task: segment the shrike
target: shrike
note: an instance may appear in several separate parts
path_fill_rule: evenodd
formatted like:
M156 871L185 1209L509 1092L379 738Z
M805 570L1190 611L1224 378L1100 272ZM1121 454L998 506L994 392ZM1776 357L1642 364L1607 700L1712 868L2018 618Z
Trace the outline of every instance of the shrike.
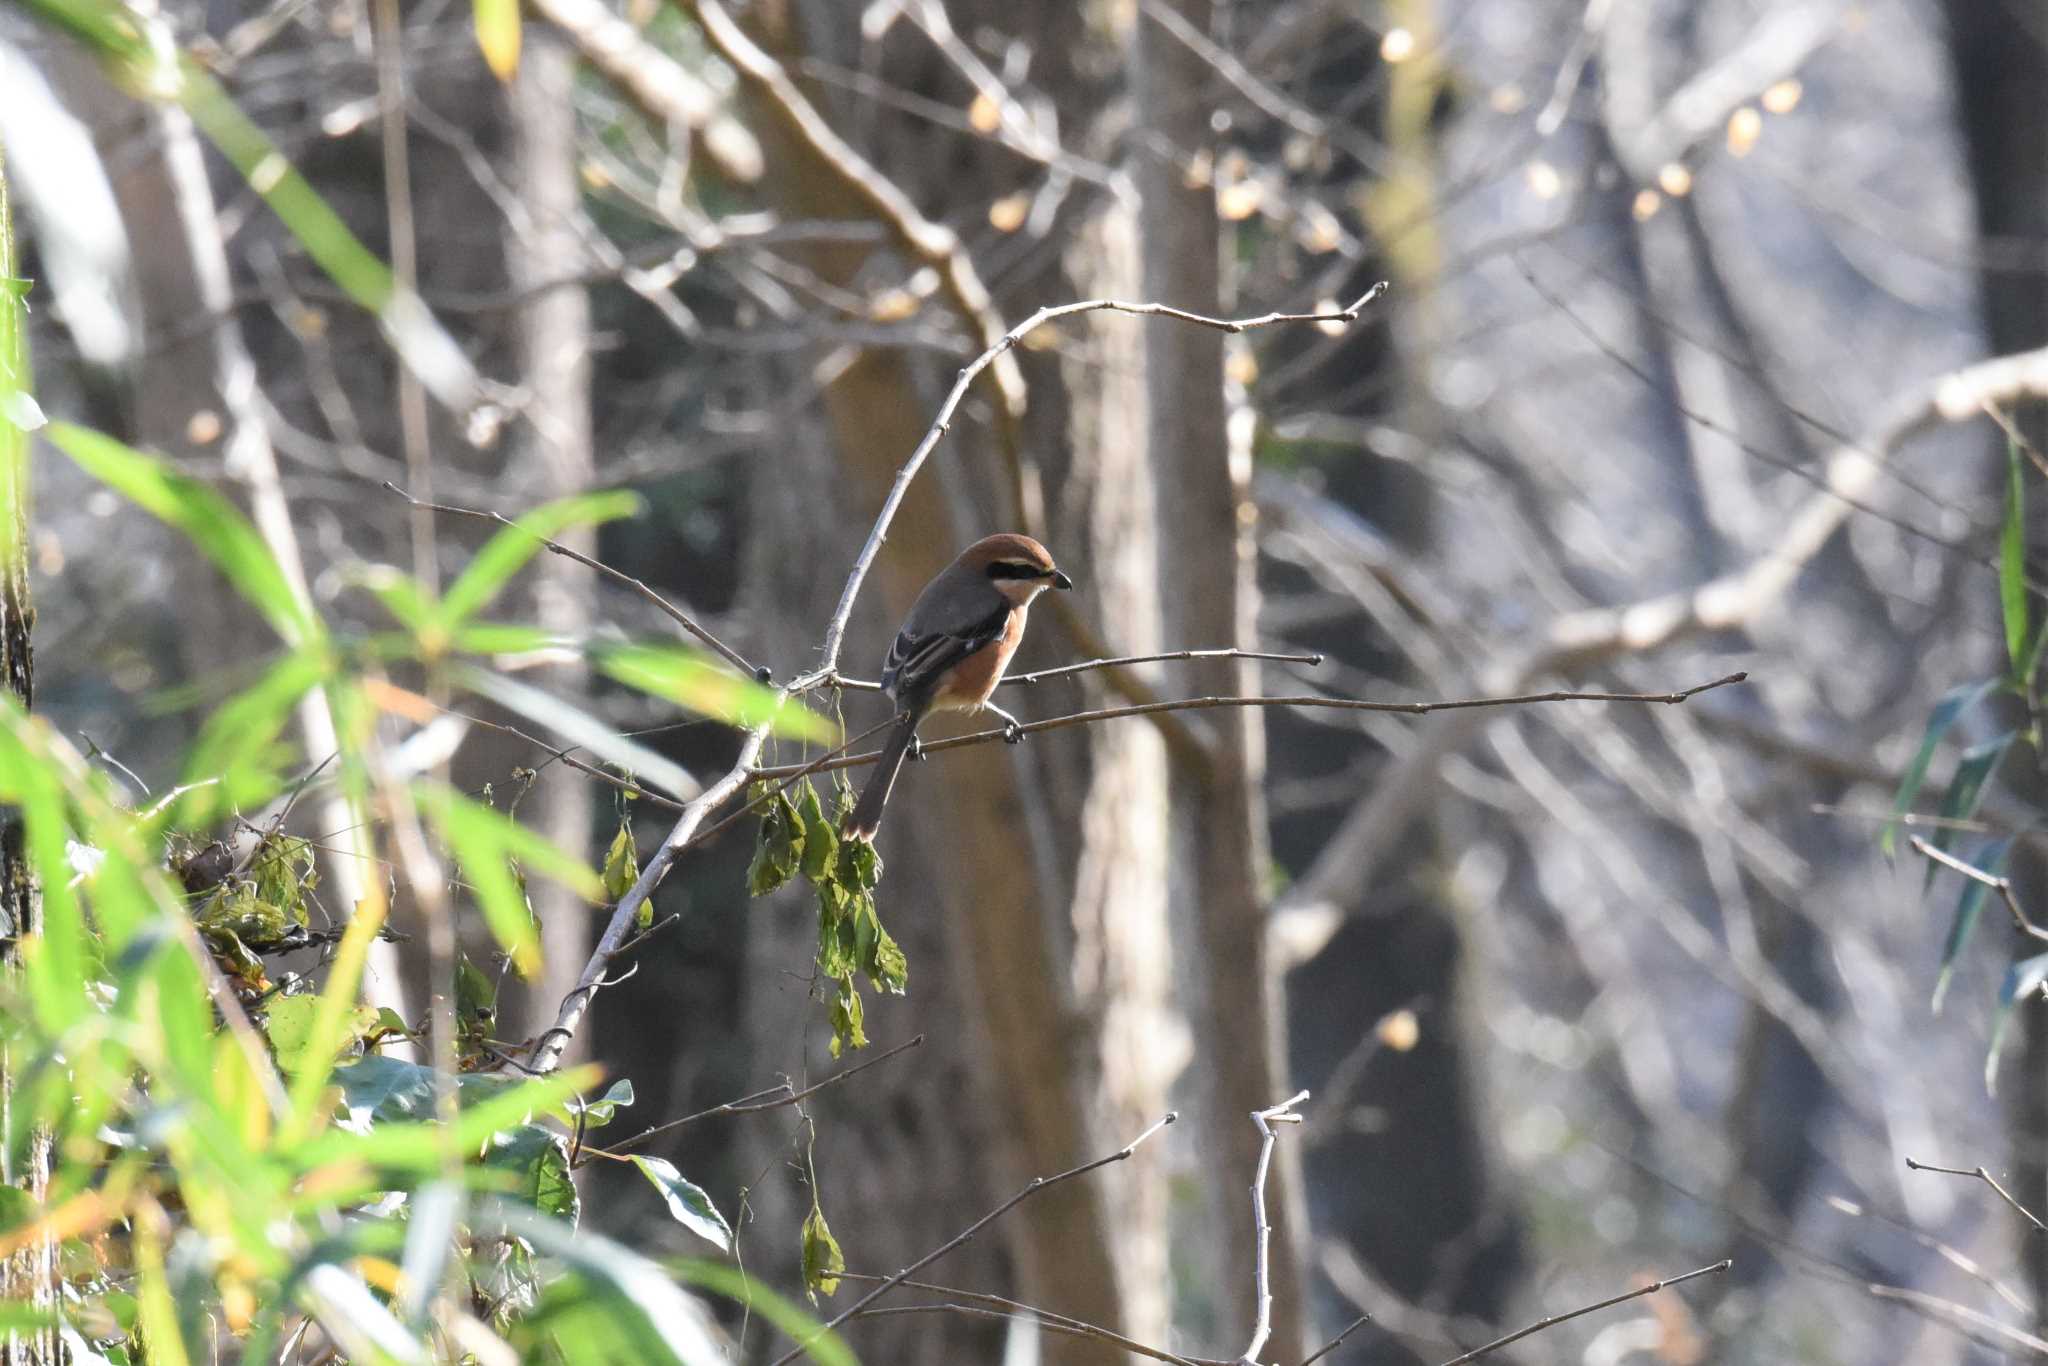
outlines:
M930 710L987 710L1002 718L1015 740L1019 722L989 701L1023 636L1031 603L1047 586L1067 590L1073 585L1041 544L1025 535L1004 533L977 540L928 583L914 603L890 649L881 678L883 689L898 706L896 720L855 806L842 823L842 837L871 840L920 721Z

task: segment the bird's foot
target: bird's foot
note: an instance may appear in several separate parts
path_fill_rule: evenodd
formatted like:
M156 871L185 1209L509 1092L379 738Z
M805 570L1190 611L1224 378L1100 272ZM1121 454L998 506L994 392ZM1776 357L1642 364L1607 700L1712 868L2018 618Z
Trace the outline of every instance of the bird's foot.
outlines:
M906 751L906 758L913 762L922 762L926 757L921 739L914 734L909 741Z

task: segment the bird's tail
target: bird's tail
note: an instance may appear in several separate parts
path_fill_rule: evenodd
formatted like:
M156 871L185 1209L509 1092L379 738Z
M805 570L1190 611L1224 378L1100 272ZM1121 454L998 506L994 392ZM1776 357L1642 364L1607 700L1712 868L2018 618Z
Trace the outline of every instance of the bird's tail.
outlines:
M918 717L915 712L907 711L898 716L854 807L841 823L841 838L871 841L878 828L881 815L915 734Z

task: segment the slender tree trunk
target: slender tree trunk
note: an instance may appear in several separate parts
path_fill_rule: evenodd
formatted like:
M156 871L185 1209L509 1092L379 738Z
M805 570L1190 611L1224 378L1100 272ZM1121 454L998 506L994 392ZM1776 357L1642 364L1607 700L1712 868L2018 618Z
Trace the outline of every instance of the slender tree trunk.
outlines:
M594 472L590 402L590 305L583 285L537 288L565 274L584 256L576 224L581 208L576 166L573 53L561 37L543 24L531 24L510 97L514 142L513 178L527 221L509 225L508 270L514 289L526 298L518 319L521 380L527 396L513 463L519 467L511 486L533 490L536 502L588 488ZM550 1025L560 1001L576 981L590 948L592 921L581 900L552 884L536 882L531 891L540 926L544 963L541 979L528 994L527 1037ZM545 765L521 809L549 839L581 858L591 840L590 782L562 764ZM571 640L587 633L591 617L591 573L563 557L547 555L534 565L537 622L547 631ZM560 665L548 676L548 690L574 704L587 689L582 669ZM593 534L570 532L565 541L588 554L596 548ZM580 1036L571 1049L586 1049L588 1036Z
M1192 1084L1199 1098L1199 1136L1215 1156L1206 1190L1205 1242L1225 1249L1209 1292L1227 1309L1215 1316L1229 1343L1247 1338L1257 1305L1247 1183L1256 1166L1262 1140L1248 1116L1288 1094L1277 992L1265 962L1267 848L1263 797L1264 733L1256 708L1208 712L1200 757L1176 753L1172 774L1171 904L1180 923L1181 975L1195 1021ZM1158 495L1159 574L1168 647L1255 645L1257 597L1248 443L1233 451L1225 396L1223 333L1155 322L1146 331L1148 442ZM1187 96L1212 78L1205 62L1154 19L1139 23L1134 77L1142 138L1137 168L1146 298L1209 314L1225 313L1219 221L1211 189L1189 186L1181 159L1209 145L1207 103ZM1274 1217L1271 1332L1261 1359L1295 1360L1306 1351L1303 1203L1293 1146L1279 1143L1267 1196ZM1199 661L1176 673L1169 687L1189 695L1256 693L1260 683L1255 663ZM1212 32L1212 0L1171 0L1171 8L1198 34Z
M27 392L29 376L21 305L12 294L18 274L4 162L0 162L0 685L24 711L33 704L32 606L27 561L28 500L26 435L9 405ZM20 812L0 808L0 973L11 979L20 970L19 945L41 931L40 890L27 863ZM17 1163L12 1140L15 1061L10 1043L0 1038L0 1180L23 1190L37 1203L47 1196L52 1148L47 1131L31 1133ZM23 1301L54 1309L58 1282L54 1242L44 1238L0 1261L0 1300ZM9 1333L0 1345L0 1359L7 1366L54 1366L60 1359L54 1329L30 1333Z

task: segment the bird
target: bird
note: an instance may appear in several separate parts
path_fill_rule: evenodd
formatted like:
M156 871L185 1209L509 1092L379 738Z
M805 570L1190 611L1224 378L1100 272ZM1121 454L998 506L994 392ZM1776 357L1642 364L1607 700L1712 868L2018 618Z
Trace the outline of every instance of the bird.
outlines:
M916 726L933 710L987 710L1004 720L1006 741L1014 743L1023 738L1019 721L990 700L1022 638L1031 602L1047 588L1070 590L1073 584L1041 543L1023 534L1001 533L973 542L925 586L912 606L890 648L881 677L882 689L898 707L893 723L859 799L841 823L842 838L871 842L902 763L914 749Z

